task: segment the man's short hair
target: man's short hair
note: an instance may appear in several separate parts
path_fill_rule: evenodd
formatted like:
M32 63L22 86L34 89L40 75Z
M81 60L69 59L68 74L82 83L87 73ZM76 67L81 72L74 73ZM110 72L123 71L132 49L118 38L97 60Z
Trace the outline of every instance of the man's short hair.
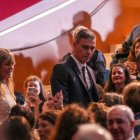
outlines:
M87 39L88 38L92 39L96 39L96 36L95 35L91 30L84 26L77 26L72 32L73 41L79 43L80 39L83 38Z
M129 106L123 105L114 105L116 106L112 106L107 113L107 117L108 119L108 115L114 110L118 109L123 112L126 113L127 116L130 121L134 121L135 119L134 118L134 114L131 109L132 108L127 107Z

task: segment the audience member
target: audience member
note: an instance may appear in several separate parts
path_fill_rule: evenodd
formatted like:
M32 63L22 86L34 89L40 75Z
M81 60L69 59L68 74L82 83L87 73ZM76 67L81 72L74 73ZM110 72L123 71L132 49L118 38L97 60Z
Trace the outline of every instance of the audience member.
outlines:
M30 76L28 76L24 82L25 99L26 100L25 105L25 106L29 108L33 111L35 115L35 119L37 120L39 115L42 111L42 108L44 104L45 100L45 90L43 84L41 80L38 76L32 75Z
M59 114L59 112L53 111L49 111L45 112L42 112L39 117L38 123L38 127L37 130L39 134L40 138L40 140L47 140L49 136L50 135L52 130L54 127L57 117Z
M124 65L128 70L132 78L135 79L135 78L137 74L136 59L136 58L138 55L140 51L140 36L138 39L137 37L133 44L131 50L130 50L128 58L126 62L124 62Z
M131 45L127 46L123 46L127 49L128 49L132 47L132 45L136 38L140 37L140 24L136 24L138 25L135 25L132 29L128 38L127 37L127 42Z
M16 103L14 93L13 76L14 67L15 63L15 59L13 54L9 50L2 48L0 48L0 122L1 122L5 121L8 117L10 111L13 106L17 104Z
M36 109L39 109L39 112L42 112L42 108L43 104L45 101L45 92L44 87L40 78L34 75L30 75L32 76L28 76L24 82L24 88L26 96L26 102L29 107L32 108L32 107Z
M131 82L131 80L129 72L126 67L121 64L114 64L111 69L110 72L109 77L106 84L104 89L105 91L105 93L111 93L115 92L121 94L123 89L127 84Z
M104 56L102 52L96 49L93 54L91 59L90 59L88 63L87 61L87 65L93 69L95 73L96 83L102 86L104 86L105 82L105 78L106 66L106 61Z
M24 94L18 91L15 91L14 94L16 98L16 103L22 105L26 104L25 103L25 96L23 95Z
M106 127L106 116L108 109L109 111L109 107L108 107L103 103L97 103L91 102L93 103L90 103L87 109L87 112L93 116L95 120L95 122L99 124L104 127Z
M87 111L79 106L80 105L74 104L70 104L72 105L67 105L67 107L65 107L65 109L59 116L56 122L55 128L53 129L50 138L49 136L49 140L71 140L71 139L73 135L77 130L78 129L78 125L86 123L89 123L93 121L91 116L87 113Z
M25 107L18 104L14 106L11 108L10 114L9 112L9 117L14 116L22 116L26 118L29 123L32 130L34 129L35 124L35 120L34 113L32 111Z
M83 124L79 126L77 131L74 135L71 140L113 140L112 135L104 128L99 125L90 123L88 124Z
M71 56L65 62L61 64L57 64L54 66L53 71L51 77L51 82L52 94L54 95L61 90L62 90L63 95L64 99L64 104L77 103L81 104L82 105L87 107L88 103L93 101L95 102L99 100L99 96L96 87L96 82L95 78L94 71L85 64L91 59L91 58L95 50L96 44L96 38L93 32L87 28L83 26L78 26L73 32L73 51Z
M115 140L134 140L134 136L133 132L135 124L134 115L134 114L130 108L128 106L124 105L117 105L112 107L111 107L107 113L107 127L108 129L111 133L114 139Z
M136 58L136 62L137 72L136 80L139 81L140 81L140 53L139 53Z
M111 63L111 66L116 63L120 63L118 62L122 63L126 61L130 51L132 47L132 45L136 38L140 37L140 24L138 24L134 26L131 31L127 39L122 43L122 47L118 49L117 50L114 55L113 59Z
M7 118L9 119L5 121L3 125L4 129L4 132L5 140L35 140L35 139L31 132L32 132L31 128L28 122L25 117L21 116L13 116L9 118Z
M137 123L138 121L138 125L135 126L134 132L136 137L138 136L138 133L140 133L140 123L139 125L140 117L140 106L139 108L140 102L140 83L138 82L133 82L129 84L124 88L123 95L124 103L131 108L135 115L135 119Z
M56 93L54 97L53 97L51 92L50 91L48 95L47 93L46 100L46 102L44 104L42 109L44 110L42 111L55 110L63 110L64 108L63 101L63 97L62 90L60 90L60 91Z
M123 95L119 94L114 92L115 93L106 93L104 96L102 101L109 107L110 107L114 105L121 104L123 104Z
M97 84L96 85L99 96L99 102L102 101L105 93L103 87L101 85Z

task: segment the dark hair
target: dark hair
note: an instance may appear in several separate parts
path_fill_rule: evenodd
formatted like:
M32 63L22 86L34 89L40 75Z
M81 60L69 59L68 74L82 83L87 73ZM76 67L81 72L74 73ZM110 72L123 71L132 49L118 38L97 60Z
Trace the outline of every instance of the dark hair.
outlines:
M5 121L3 125L4 127L4 132L6 139L7 140L32 140L32 138L31 129L29 124L27 120L22 116L14 116L10 117L7 121Z
M78 43L80 43L78 42L82 39L80 38L85 38L85 39L89 38L92 39L96 39L96 37L92 31L84 26L77 26L72 32L73 40Z
M10 117L13 116L21 116L25 117L28 121L32 129L34 127L35 123L35 118L33 112L26 108L18 104L12 107L9 115Z
M140 106L139 108L140 102L140 82L133 82L129 84L124 88L123 93L123 97L124 103L132 109L134 113L136 113L140 112Z
M108 106L107 106L103 103L96 102L95 104L95 102L91 102L87 108L87 112L92 115L94 116L96 123L98 123L103 126L106 127L106 115L109 108Z
M39 119L45 120L48 121L54 125L56 121L56 119L58 115L55 111L44 111L46 112L42 112L39 117Z
M123 104L123 96L121 94L115 93L105 93L105 94L102 101L108 106L110 107L114 105L121 104Z
M25 101L25 97L24 96L21 92L17 91L15 91L14 94L16 98L16 103L21 104L19 105L24 105Z
M128 70L123 64L119 63L118 64L114 64L111 68L107 82L104 89L106 93L107 92L116 92L113 81L112 80L112 71L114 67L121 67L123 70L125 74L125 85L126 85L132 81L130 75L130 74ZM122 92L121 90L120 92Z

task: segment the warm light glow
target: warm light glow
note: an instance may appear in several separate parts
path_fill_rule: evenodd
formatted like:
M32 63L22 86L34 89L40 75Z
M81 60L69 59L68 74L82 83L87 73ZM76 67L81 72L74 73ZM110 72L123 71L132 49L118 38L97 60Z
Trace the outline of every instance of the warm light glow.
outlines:
M0 33L0 36L2 36L13 31L26 25L41 18L46 16L52 13L57 11L58 10L63 8L71 4L76 1L78 0L70 0L68 1L67 1L57 6L42 13L27 20L14 26L12 26L12 27L5 30Z

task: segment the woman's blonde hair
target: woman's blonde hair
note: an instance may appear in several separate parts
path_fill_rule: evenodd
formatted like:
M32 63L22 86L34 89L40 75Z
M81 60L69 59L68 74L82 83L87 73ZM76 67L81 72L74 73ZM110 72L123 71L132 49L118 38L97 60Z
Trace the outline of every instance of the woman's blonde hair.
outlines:
M3 48L0 48L0 68L4 62L7 62L9 64L13 64L14 65L15 64L15 60L14 56L11 51ZM12 96L14 96L14 88L13 77L9 77L6 81L6 84ZM4 95L6 91L4 90L6 90L4 86L0 80L0 99L3 95L4 97Z

